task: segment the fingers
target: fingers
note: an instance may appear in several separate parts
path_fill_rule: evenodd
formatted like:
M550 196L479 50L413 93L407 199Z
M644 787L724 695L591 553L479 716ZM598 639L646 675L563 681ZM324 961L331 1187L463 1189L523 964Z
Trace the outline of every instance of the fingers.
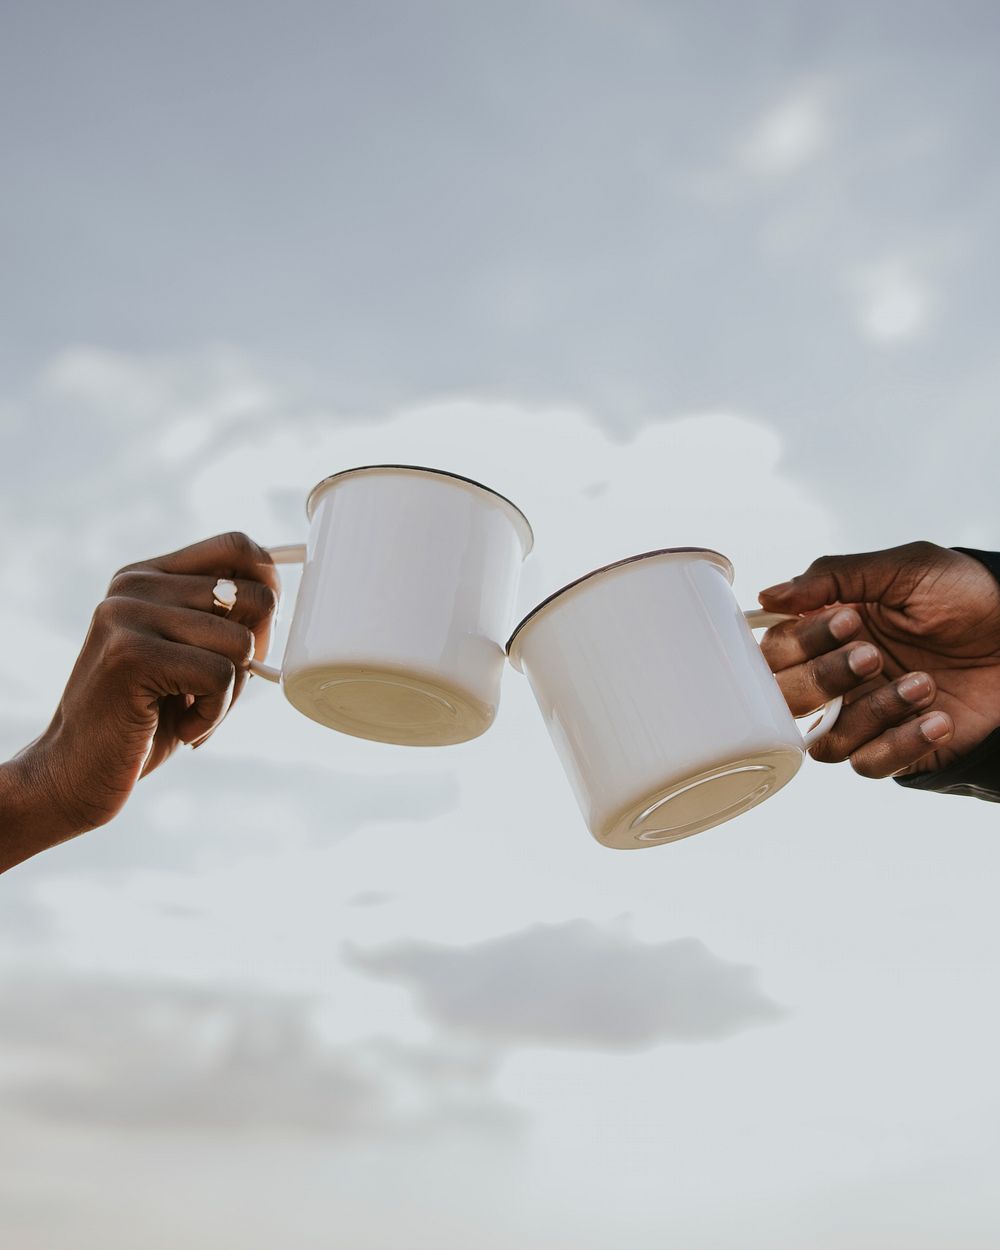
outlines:
M810 712L837 693L845 694L845 704L833 729L811 747L809 754L818 761L834 763L849 760L854 770L864 777L881 778L903 772L950 741L955 729L949 715L931 707L938 693L933 679L927 673L910 673L890 683L883 674L883 656L877 647L854 637L863 629L860 615L851 607L836 607L775 626L763 638L760 645L794 715Z
M762 638L760 646L774 672L805 662L838 647L857 635L863 625L860 616L853 608L836 607L771 627Z
M848 760L860 775L874 778L887 777L915 763L947 742L953 732L951 718L937 710L918 715L931 705L938 691L933 680L927 673L909 673L895 682L882 685L843 709L834 728L810 748L809 754L818 761L834 763Z
M255 652L256 641L253 631L245 625L231 619L197 610L166 605L144 605L137 615L141 618L145 610L147 626L167 640L200 648L227 657L234 666L233 682L226 689L195 697L189 707L177 718L176 735L180 741L193 744L208 737L223 721L244 687L249 674L248 665Z
M177 574L167 575L155 569L132 565L116 574L109 588L109 594L161 604L170 604L220 616L219 609L213 609L215 576ZM223 619L239 622L252 628L268 620L276 609L277 595L271 586L261 581L236 578L237 595L234 607Z
M106 599L95 610L92 628L104 636L100 663L107 672L118 677L135 695L156 699L171 696L209 697L229 692L234 682L237 665L230 657L216 650L173 641L145 628L136 628L134 618L121 601ZM206 617L218 626L228 623Z
M881 652L871 644L863 641L844 642L862 629L861 617L852 609L838 608L772 627L761 641L761 648L778 681L790 709L797 716L813 711L836 695L849 693L878 677L884 661Z
M179 605L221 617L220 611L213 608L213 588L220 577L231 578L237 585L236 605L225 617L249 626L256 639L255 658L264 660L268 651L274 614L280 594L280 579L269 554L245 534L234 532L219 535L162 557L126 566L116 573L109 587L108 595ZM245 677L237 683L235 698L239 695L245 683Z
M210 736L226 717L234 701L237 676L229 689L214 695L197 697L191 707L178 717L175 733L178 740L192 746L198 746Z
M156 568L168 573L212 575L216 577L242 577L266 581L277 593L280 589L276 570L269 553L244 533L235 531L221 534L151 560L142 562L144 566Z
M840 556L824 556L817 560L802 574L785 583L773 586L761 592L759 600L763 607L773 611L805 612L836 603L866 603L879 602L889 607L902 607L918 582L940 558L944 549L928 542L918 542L877 552Z
M181 689L169 693L195 696L190 706L177 717L174 733L180 742L193 743L213 732L226 716L233 700L233 694L239 671L232 661L217 652L161 639L157 639L156 658L160 683L164 685L178 685Z
M254 653L255 635L246 625L201 611L115 595L104 600L95 613L95 627L104 633L106 662L113 671L118 670L129 687L157 700L170 696L182 696L187 706L177 719L177 738L188 743L214 729L228 713L236 690L245 683L247 667Z
M817 709L837 695L850 693L854 688L879 674L883 665L882 653L873 644L858 642L776 675L779 685L794 716L804 715Z
M947 744L954 732L953 722L946 713L935 711L918 721L913 721L889 730L851 755L851 765L858 774L867 778L878 779L888 777L900 772Z
M225 617L167 604L151 604L145 601L122 599L122 615L127 615L129 627L142 630L171 641L217 653L228 658L235 667L246 668L253 657L255 642L253 632L245 625Z

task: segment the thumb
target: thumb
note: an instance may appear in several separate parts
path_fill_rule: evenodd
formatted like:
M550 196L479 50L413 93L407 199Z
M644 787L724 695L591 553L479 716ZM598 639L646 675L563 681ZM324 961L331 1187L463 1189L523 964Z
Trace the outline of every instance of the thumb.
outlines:
M825 556L813 562L805 572L789 581L768 588L759 594L759 603L768 610L795 613L807 612L838 603L865 603L880 602L889 607L901 607L906 601L920 577L909 575L916 572L912 559L904 556L901 547L878 552L839 556Z

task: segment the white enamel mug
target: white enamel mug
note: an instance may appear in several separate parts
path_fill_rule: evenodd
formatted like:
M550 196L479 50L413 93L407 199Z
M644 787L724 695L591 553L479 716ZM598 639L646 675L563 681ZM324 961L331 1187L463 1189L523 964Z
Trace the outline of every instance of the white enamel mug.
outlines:
M487 730L496 715L504 658L503 640L510 628L521 566L533 543L532 529L522 511L497 492L456 474L414 466L376 465L346 470L321 480L305 502L310 526L307 544L268 549L276 563L304 562L303 572L280 670L254 660L251 671L281 685L289 702L309 718L352 736L402 745L448 745L472 739Z
M634 850L676 840L719 824L755 806L787 783L801 766L806 748L833 725L842 704L840 697L828 704L819 723L803 736L751 631L791 618L758 610L742 612L731 589L734 568L726 557L707 549L673 549L637 555L593 571L541 602L516 628L506 647L513 666L526 674L591 833L607 847Z

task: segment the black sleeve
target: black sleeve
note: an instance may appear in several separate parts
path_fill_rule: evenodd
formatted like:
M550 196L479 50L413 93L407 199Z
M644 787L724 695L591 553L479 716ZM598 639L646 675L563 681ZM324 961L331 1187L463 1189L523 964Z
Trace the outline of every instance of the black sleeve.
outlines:
M1000 729L996 729L973 750L945 769L934 772L895 778L897 783L911 789L974 797L1000 803ZM1000 554L959 547L953 549L969 555L980 561L1000 580Z

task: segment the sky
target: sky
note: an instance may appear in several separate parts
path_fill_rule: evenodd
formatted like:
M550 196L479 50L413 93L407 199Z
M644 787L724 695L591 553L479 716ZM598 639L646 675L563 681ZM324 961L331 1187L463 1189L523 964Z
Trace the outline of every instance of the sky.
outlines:
M8 4L0 15L0 572L0 753L11 755L45 728L114 570L232 528L274 545L305 540L307 491L327 473L373 461L428 463L488 482L525 509L537 536L519 591L517 615L587 568L655 546L713 546L733 559L741 603L822 555L921 540L995 548L1000 174L991 125L1000 108L995 5L758 3L312 4ZM494 1250L734 1250L992 1249L996 1244L1000 928L994 899L1000 856L994 805L913 792L809 761L785 791L723 827L637 855L606 850L589 837L523 677L508 669L496 724L470 744L421 751L353 740L302 718L271 685L255 681L206 749L181 753L143 782L118 820L0 877L0 1236L21 1250L314 1247ZM272 660L287 638L298 574L287 568Z

